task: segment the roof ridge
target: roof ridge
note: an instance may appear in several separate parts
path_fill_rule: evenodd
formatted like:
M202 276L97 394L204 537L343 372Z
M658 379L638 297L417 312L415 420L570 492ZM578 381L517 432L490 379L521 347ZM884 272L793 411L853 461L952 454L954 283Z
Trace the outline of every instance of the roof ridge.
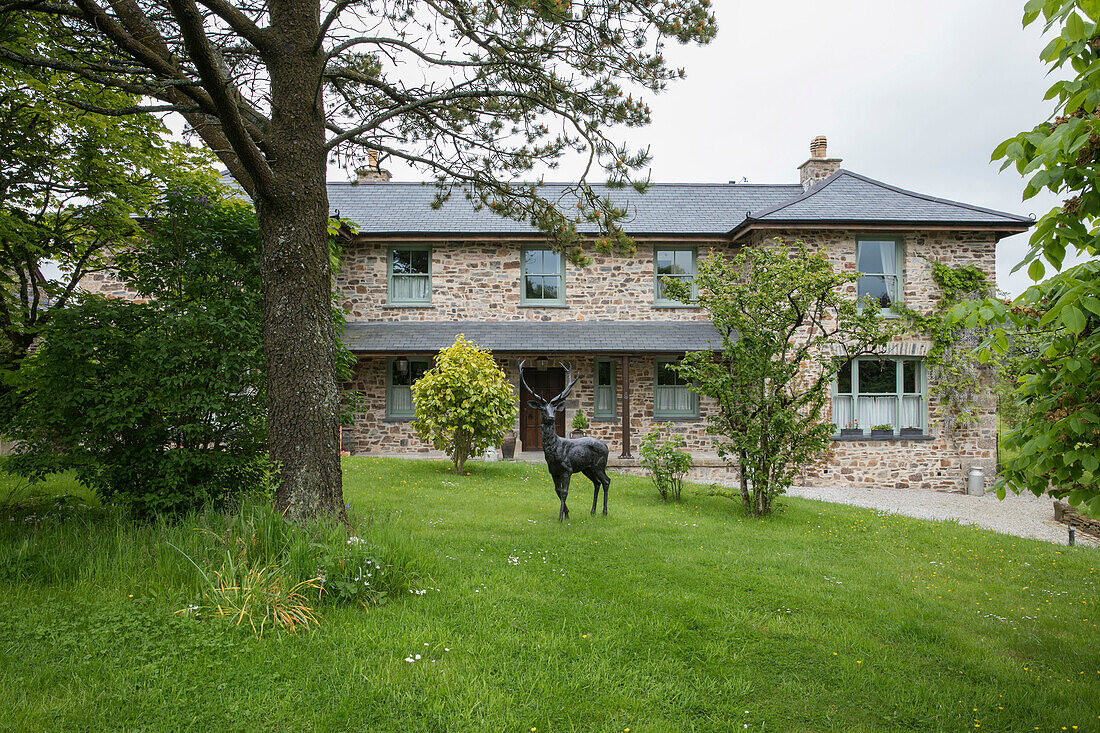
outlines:
M757 214L750 212L747 213L744 221L758 220L811 197L823 190L840 177L846 170L841 168L817 184L806 190L800 195L786 202L775 205Z

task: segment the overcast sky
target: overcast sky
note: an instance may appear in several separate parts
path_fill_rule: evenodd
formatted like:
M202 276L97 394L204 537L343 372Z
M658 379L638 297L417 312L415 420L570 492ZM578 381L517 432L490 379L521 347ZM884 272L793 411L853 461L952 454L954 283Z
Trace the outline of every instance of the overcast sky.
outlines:
M652 178L655 182L722 182L747 178L750 183L798 182L797 166L808 157L809 140L817 134L827 135L829 156L843 158L843 167L903 188L1019 214L1043 214L1059 202L1053 196L1021 202L1022 180L1012 169L1001 173L989 162L992 149L1004 139L1047 118L1053 107L1042 99L1051 82L1037 58L1043 44L1039 28L1021 29L1022 0L773 0L769 2L714 0L719 26L718 38L706 47L670 47L667 57L687 69L687 78L652 100L653 125L625 137L635 143L648 142L653 153ZM1002 240L998 248L998 286L1015 295L1031 282L1023 272L1008 275L1028 247L1026 234ZM420 180L423 175L394 163L388 165L397 180ZM580 171L565 164L551 179L561 180Z

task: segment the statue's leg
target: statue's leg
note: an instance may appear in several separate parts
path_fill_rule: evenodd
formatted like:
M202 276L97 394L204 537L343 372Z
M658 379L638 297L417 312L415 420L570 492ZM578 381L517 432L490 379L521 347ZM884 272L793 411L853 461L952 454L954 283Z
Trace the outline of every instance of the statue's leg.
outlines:
M607 516L608 492L610 484L610 479L605 470L599 470L599 477L603 486L603 515Z
M555 492L559 500L559 523L563 519L565 508L565 502L561 486L561 481L558 476L554 476L555 488Z
M592 507L590 515L595 515L601 484L597 471L594 469L588 468L583 470L584 475L592 481L594 485L594 493Z
M562 491L561 495L562 505L562 511L567 520L569 517L569 512L567 506L567 499L571 475L567 473L565 473L562 478Z

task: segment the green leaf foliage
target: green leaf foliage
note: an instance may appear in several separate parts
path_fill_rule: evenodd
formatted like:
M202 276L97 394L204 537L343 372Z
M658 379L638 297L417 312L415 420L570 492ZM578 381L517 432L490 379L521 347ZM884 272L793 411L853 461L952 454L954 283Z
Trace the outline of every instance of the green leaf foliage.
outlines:
M1095 172L1100 159L1100 4L1093 0L1029 0L1024 7L1024 26L1041 21L1051 41L1040 54L1040 60L1061 79L1053 83L1045 97L1056 102L1052 117L1000 144L992 156L1026 177L1025 200L1045 189L1061 197L1064 203L1039 219L1030 239L1031 249L1017 269L1025 267L1036 282L1051 272L1055 273L992 313L980 307L998 304L989 300L971 310L971 315L989 327L989 334L980 346L994 355L1008 355L1015 384L1002 403L1013 419L1001 442L1005 459L998 487L1070 498L1100 517L1100 492L1094 474L1100 463L1100 422L1096 407L1100 399L1100 267L1095 260L1062 271L1067 251L1092 258L1100 253L1098 223L1100 199Z
M712 253L700 261L695 282L698 304L704 308L722 337L720 352L699 352L686 355L676 371L692 382L699 393L714 398L718 410L708 416L707 431L715 436L719 455L741 468L743 503L749 512L761 515L771 513L774 498L787 490L800 470L821 455L830 444L833 427L823 420L831 385L841 367L849 359L885 345L896 329L873 304L858 305L851 292L859 274L836 273L822 252L810 252L802 242L787 243L777 240L775 246L747 249L730 258ZM691 291L681 283L666 283L667 290L679 300L690 301Z
M639 449L641 464L654 483L663 501L680 501L683 478L693 465L691 454L681 450L685 445L683 436L672 432L667 439L662 439L660 426L656 426L643 437Z
M23 68L0 62L0 223L0 370L16 370L53 310L64 306L73 296L80 278L103 267L110 249L134 244L141 233L135 217L149 215L161 182L195 168L205 160L193 148L168 141L167 128L152 114L104 116L73 105L97 108L133 106L139 97L124 91L105 88L82 77L53 69ZM5 15L0 38L9 47L29 53L48 53L64 26L49 17L29 14ZM0 418L10 419L15 408L10 390L0 386ZM46 278L52 264L57 274Z
M411 386L417 416L413 426L420 437L451 457L456 473L462 473L467 458L483 453L488 447L499 445L505 434L513 428L517 415L516 396L512 387L488 350L481 349L460 333L454 344L438 354L433 367Z
M220 190L211 179L181 184L161 197L144 246L118 253L118 268L142 298L131 302L91 296L58 311L43 332L43 342L15 380L26 403L16 416L13 433L23 444L11 467L32 478L71 469L106 502L122 503L138 516L178 512L265 488L267 480L265 402L257 258L258 234L252 208Z

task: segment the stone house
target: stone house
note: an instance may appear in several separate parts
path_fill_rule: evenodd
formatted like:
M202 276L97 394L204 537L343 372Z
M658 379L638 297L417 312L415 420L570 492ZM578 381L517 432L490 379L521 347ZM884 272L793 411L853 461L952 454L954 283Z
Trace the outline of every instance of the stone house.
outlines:
M342 434L343 449L354 455L425 454L430 448L415 435L410 385L460 333L492 351L516 390L520 411L515 427L517 450L541 457L538 417L519 382L518 363L528 361L530 387L551 397L565 386L564 363L578 379L557 428L562 436L577 410L591 422L587 434L609 443L613 467L637 473L638 438L660 422L684 437L697 462L691 478L704 481L736 478L717 457L704 426L714 407L665 367L686 352L718 348L721 341L702 310L663 297L660 277L692 278L699 256L767 244L777 237L826 248L836 269L861 273L857 294L928 311L939 298L929 260L977 267L993 280L996 241L1028 229L1032 219L900 189L841 168L839 159L828 157L823 136L811 143L810 158L799 167L799 181L786 184L656 184L643 195L628 189L607 192L631 217L626 228L639 245L633 257L595 255L592 266L577 269L550 250L536 228L477 209L459 193L433 209L434 186L391 181L375 162L356 182L328 184L331 213L358 223L358 233L344 248L335 287L348 321L342 338L359 359L349 388L362 393L365 409ZM932 345L925 337L913 336L892 342L883 358L856 359L834 384L831 418L839 428L829 455L802 475L807 484L960 490L969 467L980 465L991 480L997 459L996 404L982 404L975 427L949 434L937 423L924 356ZM113 274L96 274L83 281L84 290L128 298L133 295ZM889 436L871 436L871 426L891 424ZM553 201L564 187L547 184L543 195Z
M518 379L518 363L528 361L531 388L553 394L564 386L563 363L579 378L557 427L560 435L578 409L590 420L588 434L609 443L613 466L635 471L638 437L657 423L668 423L696 456L695 480L729 479L704 428L714 405L697 395L665 366L686 352L715 348L719 338L701 310L664 298L659 277L692 278L698 257L766 243L777 237L826 246L836 268L862 273L857 294L928 311L939 297L928 259L955 265L974 264L993 280L995 247L999 238L1027 230L1032 219L899 189L841 168L839 159L828 157L823 136L812 141L810 158L799 167L800 181L787 184L656 184L643 195L628 189L608 192L631 213L626 229L638 242L634 256L595 256L590 268L575 268L549 249L534 227L478 210L460 194L433 209L434 187L393 181L375 165L356 182L328 185L332 212L359 224L359 232L345 249L337 281L338 299L349 315L344 340L359 359L351 387L364 395L367 408L343 434L343 447L354 455L428 452L412 428L413 410L409 386L459 333L492 350L516 390L519 406L517 451L540 451L538 420ZM860 433L837 435L829 455L804 475L806 483L959 490L969 467L981 464L992 478L996 460L996 405L982 405L977 426L950 436L935 422L924 359L931 343L916 335L892 343L884 359L856 359L834 385L832 422ZM870 436L871 425L891 424L890 436ZM544 195L553 201L561 187L547 184Z

